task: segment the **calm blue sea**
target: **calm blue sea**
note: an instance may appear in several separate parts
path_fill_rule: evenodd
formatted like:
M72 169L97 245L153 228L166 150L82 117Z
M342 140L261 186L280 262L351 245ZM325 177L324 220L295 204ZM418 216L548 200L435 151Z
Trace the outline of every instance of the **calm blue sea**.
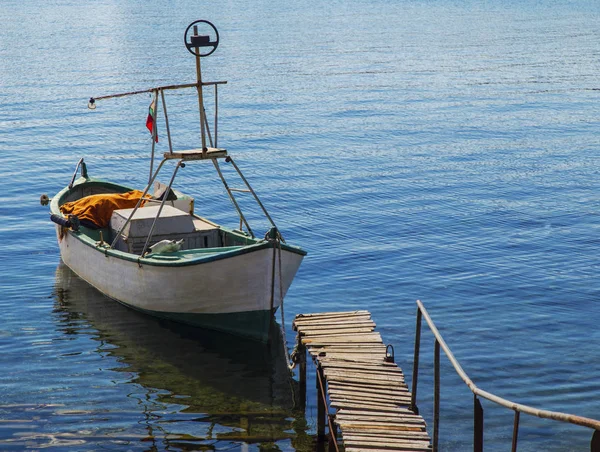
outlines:
M415 0L203 2L183 0L1 1L0 10L0 450L188 450L311 450L316 418L314 384L310 381L306 419L290 399L295 387L285 380L281 354L214 335L173 327L130 311L105 298L61 265L52 222L38 200L42 193L54 194L68 183L78 158L85 157L90 174L141 187L147 179L150 138L144 124L150 99L145 95L100 102L96 111L86 109L88 97L195 80L194 60L183 45L182 33L192 20L209 19L220 29L221 45L203 64L206 80L229 80L219 91L219 143L233 154L288 240L309 252L285 301L287 346L293 347L292 318L299 313L367 308L411 380L416 299L421 299L465 370L478 386L516 402L600 419L600 27L600 3L593 0ZM442 364L440 448L446 452L472 449L472 395L444 358ZM584 428L521 416L519 451L588 451L591 432ZM236 219L216 178L201 183L188 168L182 172L178 188L196 195L196 211L233 227ZM198 146L198 119L192 91L167 96L176 149ZM509 450L512 430L512 414L485 401L485 450ZM424 329L419 396L420 411L432 425L432 335ZM158 151L167 149L164 135Z

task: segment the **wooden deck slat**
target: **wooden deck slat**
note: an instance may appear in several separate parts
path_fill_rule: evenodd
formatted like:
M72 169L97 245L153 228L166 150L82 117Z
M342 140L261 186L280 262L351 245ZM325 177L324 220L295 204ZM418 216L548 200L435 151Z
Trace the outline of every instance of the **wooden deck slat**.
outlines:
M325 356L318 361L329 369L343 369L356 370L380 372L403 373L401 369L392 363L381 362L373 364L358 364L332 358Z
M342 398L330 398L330 404L332 407L341 409L346 408L361 407L373 409L380 409L385 410L391 408L401 408L399 405L393 402L385 401L377 401L361 400Z
M295 320L300 320L310 318L333 318L342 316L357 315L365 315L365 314L370 316L372 314L367 310L356 310L354 311L328 312L322 313L316 313L300 314L296 316Z
M356 393L352 393L348 391L339 390L335 391L330 391L330 396L337 399L356 400L361 400L374 402L378 402L385 400L388 402L393 403L402 408L407 409L410 404L410 393L407 392L393 395L383 395L375 393L364 392Z
M344 437L348 438L353 437L356 439L361 438L367 440L374 438L379 438L406 439L416 441L429 441L429 436L427 432L423 431L422 432L411 430L401 431L385 432L379 431L375 432L355 431L347 431Z
M395 391L383 389L384 390L376 390L381 388L362 387L356 388L350 388L338 385L329 387L329 393L332 395L336 394L353 396L354 397L383 399L387 398L392 400L399 399L405 400L410 399L411 395L407 388L399 388Z
M354 362L358 363L362 362L367 363L375 363L379 362L384 359L386 353L382 352L377 352L377 354L365 352L359 353L349 353L337 352L326 352L326 357L332 357L345 360L349 362ZM319 353L312 350L311 355L318 358Z
M310 337L315 338L322 336L334 336L348 335L369 333L374 331L374 327L368 326L357 328L340 328L317 330L303 330L304 334L306 335L310 334Z
M298 317L294 318L294 323L298 325L310 323L316 321L327 321L331 323L338 321L350 320L359 319L371 319L371 314L367 311L357 311L357 312L326 315L317 315Z
M346 452L408 451L431 451L431 446L424 419L408 409L411 398L402 370L396 364L384 361L387 349L368 311L350 311L344 312L315 313L297 316L292 327L298 332L298 339L323 370L328 393L329 405L336 411L333 421L339 426Z
M303 332L310 330L332 329L341 328L363 327L367 326L375 328L376 326L375 321L368 319L370 320L356 320L340 322L333 323L324 321L321 323L314 323L302 324L301 328Z
M416 449L407 449L399 447L397 448L391 447L393 448L382 448L363 446L355 446L353 447L346 447L344 452L393 452L391 451L398 452L414 452ZM424 450L431 452L431 447L426 449L418 449L416 450L426 451Z
M341 371L337 369L326 368L325 372L326 376L331 376L332 379L338 379L346 377L353 378L360 378L381 381L402 382L403 384L405 380L403 374L387 372L362 371L351 369L353 370L348 369L344 371Z
M347 390L351 390L359 392L364 392L373 394L388 395L397 395L410 394L406 385L389 387L378 385L372 385L367 380L359 383L349 382L338 382L334 381L329 383L330 389Z
M409 414L407 413L391 416L370 415L362 413L355 415L344 415L340 414L336 415L336 421L350 421L355 420L363 422L370 421L378 422L399 423L403 423L404 418L416 417L413 413Z
M374 343L383 345L381 337L378 333L361 333L360 335L354 334L349 334L342 337L335 335L330 336L326 335L316 337L310 336L302 336L301 340L306 345L316 345L321 344L325 345L334 344L372 344Z

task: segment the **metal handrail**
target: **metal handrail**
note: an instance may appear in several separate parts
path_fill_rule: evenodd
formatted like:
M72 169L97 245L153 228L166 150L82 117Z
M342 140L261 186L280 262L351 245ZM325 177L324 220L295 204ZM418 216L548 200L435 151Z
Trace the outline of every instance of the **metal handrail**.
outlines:
M416 303L418 307L417 311L415 343L415 349L412 386L411 407L414 411L418 412L416 401L421 328L421 318L424 318L435 338L434 375L434 415L433 438L432 443L434 452L437 451L439 424L439 360L440 348L442 349L458 374L474 395L475 409L475 415L474 450L479 451L483 449L483 411L477 397L483 398L514 411L515 415L513 432L512 451L516 451L519 420L522 413L541 418L545 418L587 427L595 430L592 438L591 451L599 451L600 435L600 420L593 419L566 413L544 410L513 402L479 388L468 376L444 340L421 301L417 299Z

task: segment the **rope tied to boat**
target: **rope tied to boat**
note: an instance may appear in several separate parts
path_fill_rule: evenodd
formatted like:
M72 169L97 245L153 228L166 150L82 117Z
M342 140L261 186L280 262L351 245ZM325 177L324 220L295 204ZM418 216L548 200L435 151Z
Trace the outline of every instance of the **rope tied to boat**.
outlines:
M279 231L276 227L272 227L265 235L265 239L274 245L273 260L272 284L271 305L271 310L273 310L274 298L275 272L275 261L278 261L279 296L280 300L280 307L281 319L280 328L282 339L282 344L287 366L291 372L296 366L297 345L293 350L291 355L288 353L285 327L284 303L282 273L282 250L281 243L283 239Z

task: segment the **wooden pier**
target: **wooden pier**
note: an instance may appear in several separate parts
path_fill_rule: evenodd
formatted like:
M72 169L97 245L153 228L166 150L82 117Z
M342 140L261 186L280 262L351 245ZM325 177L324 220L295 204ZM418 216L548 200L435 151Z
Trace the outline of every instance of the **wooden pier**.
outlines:
M317 434L320 441L325 441L325 424L329 425L329 451L338 450L338 428L346 452L375 451L431 451L431 444L424 419L411 408L411 395L405 383L403 372L394 362L393 347L385 346L368 311L362 311L303 314L297 315L292 326L297 333L301 394L306 400L306 350L310 354L316 366L317 406Z

